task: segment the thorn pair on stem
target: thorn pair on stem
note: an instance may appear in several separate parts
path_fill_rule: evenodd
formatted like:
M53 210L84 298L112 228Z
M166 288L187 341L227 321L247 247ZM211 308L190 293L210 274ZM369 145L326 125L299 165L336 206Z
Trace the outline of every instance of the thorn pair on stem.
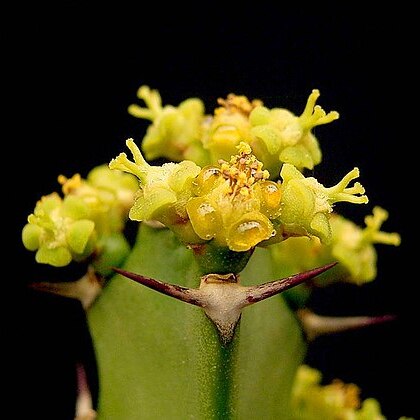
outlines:
M188 288L164 282L118 268L113 268L116 272L145 286L161 293L190 304L201 307L217 328L221 341L225 345L229 344L232 339L243 309L248 306L271 297L315 277L336 265L335 262L281 279L254 286L244 286L240 284L239 275L233 274L208 274L201 277L200 287L196 288Z

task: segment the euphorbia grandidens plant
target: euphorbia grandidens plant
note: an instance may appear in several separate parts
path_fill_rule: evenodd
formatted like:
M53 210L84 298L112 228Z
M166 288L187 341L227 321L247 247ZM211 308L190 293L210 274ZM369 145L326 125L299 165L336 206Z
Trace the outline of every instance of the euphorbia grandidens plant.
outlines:
M320 287L339 281L361 284L375 279L377 258L375 244L399 245L399 234L380 231L381 226L388 216L386 210L375 206L363 229L336 212L337 203L367 204L368 200L362 185L356 181L360 171L356 166L328 187L307 173L322 161L321 147L312 130L316 126L337 120L339 116L335 111L327 113L316 103L320 91L313 90L302 113L298 116L284 108L267 108L261 100L231 94L219 99L213 114L206 114L203 102L197 98L186 99L179 106L163 105L158 91L142 85L137 94L147 107L132 104L128 110L133 116L151 121L142 141L126 140L131 157L124 152L90 172L85 180L78 173L70 178L61 175L62 196L55 192L41 198L23 229L22 238L26 248L34 252L38 263L64 270L71 264L83 264L101 280L101 293L87 309L100 370L99 418L127 419L152 418L242 419L246 418L309 419L309 409L297 408L292 392L298 367L303 361L309 338L315 335L368 325L393 318L389 316L346 318L318 317L306 307L313 286ZM138 223L138 232L133 245L125 238L125 223ZM381 412L375 404L375 410L351 408L371 420ZM158 165L153 162L157 158L166 159L165 163ZM53 290L64 292L59 285Z

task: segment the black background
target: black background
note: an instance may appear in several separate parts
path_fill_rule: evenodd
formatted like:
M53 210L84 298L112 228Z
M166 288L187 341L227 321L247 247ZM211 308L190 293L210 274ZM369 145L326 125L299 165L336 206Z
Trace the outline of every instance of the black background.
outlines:
M400 415L415 415L414 388L409 382L417 364L418 350L412 340L418 333L416 315L416 249L413 244L417 213L415 202L418 130L414 106L416 82L413 12L401 4L393 9L381 8L380 13L369 12L359 5L318 8L305 7L293 9L261 4L232 6L204 3L186 7L159 4L133 8L87 8L76 2L61 2L59 7L23 9L12 13L5 32L4 90L7 94L4 143L6 149L3 173L6 198L3 202L12 231L8 242L13 244L11 255L18 272L17 281L21 286L34 278L32 258L21 246L20 233L39 196L58 190L57 175L71 176L78 171L84 177L93 166L106 162L125 149L124 142L129 136L139 142L144 134L147 123L129 116L127 106L136 101L136 90L142 83L159 90L165 104L177 104L188 97L197 96L203 99L210 114L218 99L231 92L261 99L270 107L286 107L297 114L301 113L311 90L317 87L321 93L319 102L326 111L337 110L341 115L339 120L315 130L324 154L323 162L315 168L314 175L327 186L333 185L354 166L361 168L360 182L365 186L370 202L366 205L337 204L337 210L361 224L374 205L380 205L391 213L382 230L400 232L402 239L401 247L378 246L379 261L377 281L363 287L343 286L329 289L314 297L313 305L320 313L346 315L394 313L398 315L397 321L359 331L319 339L311 345L307 362L323 370L326 382L335 377L361 385L362 397L378 397L387 418L396 419ZM24 371L20 379L36 389L39 371L44 370L44 378L49 378L50 360L61 348L49 335L43 320L52 308L40 305L27 314L27 325L19 332L25 338L25 327L32 332L24 341L35 340L39 367L33 371L30 350L25 355ZM52 384L42 386L49 391Z

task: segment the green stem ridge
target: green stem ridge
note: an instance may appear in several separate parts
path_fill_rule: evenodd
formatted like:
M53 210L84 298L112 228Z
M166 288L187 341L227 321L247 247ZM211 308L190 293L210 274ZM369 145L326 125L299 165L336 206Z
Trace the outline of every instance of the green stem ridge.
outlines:
M234 418L233 406L232 402L233 396L233 368L236 355L236 340L232 340L232 341L219 347L218 357L219 367L219 372L216 379L217 381L215 388L215 393L214 397L215 401L215 420L229 420Z

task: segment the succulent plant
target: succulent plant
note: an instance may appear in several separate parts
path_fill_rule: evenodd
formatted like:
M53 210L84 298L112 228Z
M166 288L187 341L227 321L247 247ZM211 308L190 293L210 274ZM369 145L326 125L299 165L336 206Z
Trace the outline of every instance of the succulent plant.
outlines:
M337 282L367 283L376 279L376 244L399 246L400 235L379 230L389 213L376 205L363 228L341 215L338 206L369 203L362 184L354 181L361 175L356 166L331 186L324 186L309 172L322 161L321 148L312 128L338 120L338 112L325 112L316 102L320 93L314 88L300 116L284 108L267 108L262 101L230 93L211 114L206 114L203 101L190 97L177 106L163 105L159 92L144 85L137 92L145 106L133 104L128 108L130 115L151 121L145 136L137 143L131 138L124 142L132 156L122 153L92 170L84 180L79 174L58 178L62 194L55 192L40 198L22 231L23 246L35 254L37 263L63 271L73 263L86 265L86 274L69 283L34 282L33 287L81 299L85 306L99 367L100 387L98 403L91 401L87 409L99 419L242 419L255 418L284 420L330 418L375 420L383 418L378 400L360 400L357 386L339 382L322 387L319 374L303 364L308 345L314 336L363 327L393 319L392 315L337 318L321 316L306 306L313 290ZM134 243L127 240L124 229L127 224L137 225ZM156 158L166 161L157 165Z

